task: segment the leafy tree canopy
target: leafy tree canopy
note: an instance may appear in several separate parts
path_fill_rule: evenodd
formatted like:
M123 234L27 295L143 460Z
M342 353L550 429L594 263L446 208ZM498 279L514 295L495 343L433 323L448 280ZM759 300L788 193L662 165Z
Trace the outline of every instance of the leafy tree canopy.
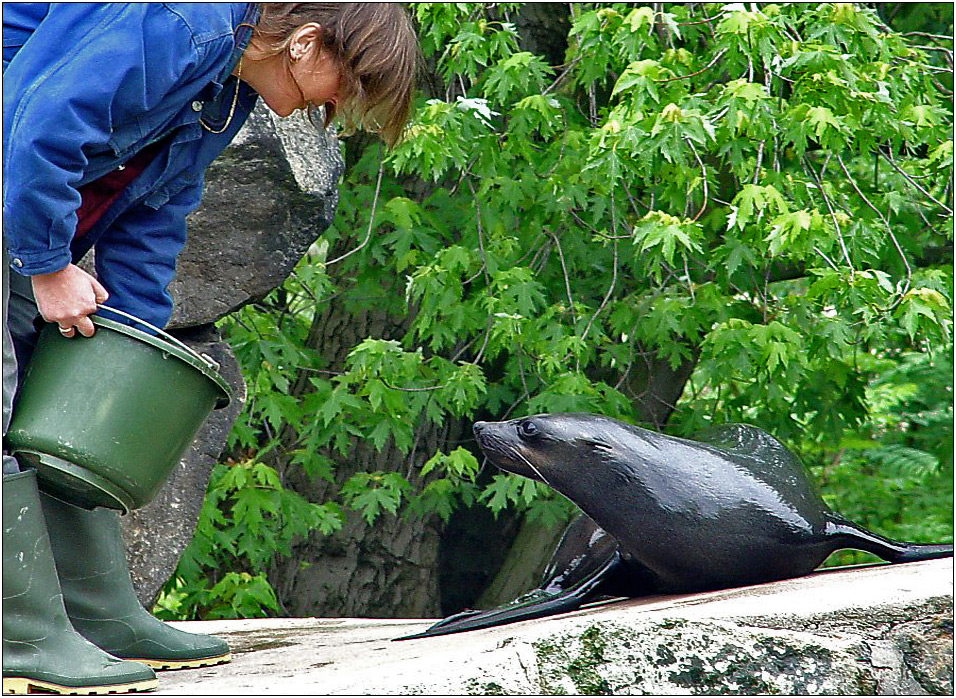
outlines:
M459 506L517 507L550 521L567 516L567 504L542 485L502 473L477 486L478 459L468 443L426 453L416 441L416 424L486 417L501 419L537 412L591 411L689 436L711 423L746 422L762 427L798 451L842 512L891 536L942 539L952 536L952 180L952 7L873 8L858 4L570 4L558 56L535 51L520 29L521 4L422 3L411 5L433 80L399 148L387 156L355 138L336 222L278 294L222 323L244 366L251 395L232 437L233 467L221 466L210 492L213 504L184 565L242 567L253 573L262 550L281 551L303 522L335 529L345 509L358 510L371 525L379 516L448 516ZM322 356L309 349L309 330L324 300L341 293L358 313L365 306L408 320L400 336L371 336L355 344L343 369L330 374ZM284 435L295 443L285 465L337 483L327 503L307 503L269 479L263 464ZM389 472L361 472L338 482L335 458L347 458L355 439L398 446L408 459ZM674 404L654 407L655 376L677 384ZM255 498L245 491L259 477Z

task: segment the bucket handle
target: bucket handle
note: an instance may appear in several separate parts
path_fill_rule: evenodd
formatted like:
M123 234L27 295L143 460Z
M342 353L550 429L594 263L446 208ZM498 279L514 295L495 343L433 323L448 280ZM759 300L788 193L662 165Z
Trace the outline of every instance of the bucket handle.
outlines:
M218 372L219 364L208 356L199 353L174 336L155 326L137 317L118 309L106 305L97 303L97 307L103 310L119 315L148 328L160 335L165 339L178 347L197 359L209 368Z

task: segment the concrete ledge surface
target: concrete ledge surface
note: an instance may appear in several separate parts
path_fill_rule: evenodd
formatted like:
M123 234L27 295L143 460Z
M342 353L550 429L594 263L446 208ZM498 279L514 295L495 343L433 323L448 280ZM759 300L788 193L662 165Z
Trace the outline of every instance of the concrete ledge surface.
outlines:
M823 571L803 578L730 590L680 596L642 598L597 604L573 613L465 633L396 643L391 639L425 629L433 620L294 618L174 623L185 630L221 635L233 648L234 662L220 667L160 673L160 695L435 695L650 694L655 695L732 694L953 695L953 562L952 558L899 565L864 566Z

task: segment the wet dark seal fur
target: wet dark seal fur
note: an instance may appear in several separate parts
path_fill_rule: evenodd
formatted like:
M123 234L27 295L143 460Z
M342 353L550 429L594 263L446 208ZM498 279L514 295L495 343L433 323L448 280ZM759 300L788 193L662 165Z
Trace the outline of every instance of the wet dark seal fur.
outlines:
M600 597L697 592L740 586L807 575L819 566L833 551L848 548L866 551L894 563L953 556L953 546L895 542L874 534L834 513L814 490L801 463L771 435L748 425L728 425L716 429L698 442L652 432L601 416L586 414L552 414L499 422L478 422L473 426L480 448L492 463L504 470L544 482L577 504L585 513L569 526L545 573L542 586L508 604L488 611L467 611L445 619L414 638L452 633L569 611Z

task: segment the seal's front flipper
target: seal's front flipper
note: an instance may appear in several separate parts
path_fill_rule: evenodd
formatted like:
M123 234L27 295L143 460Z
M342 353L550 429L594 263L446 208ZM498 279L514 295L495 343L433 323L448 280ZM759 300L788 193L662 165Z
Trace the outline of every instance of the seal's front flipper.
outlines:
M435 624L422 633L398 638L396 640L416 639L467 631L552 615L575 610L587 602L601 595L599 588L607 575L611 574L616 567L622 564L616 551L612 558L608 560L589 577L572 587L563 589L556 587L535 590L521 596L509 603L490 610L480 611L470 610L449 617Z
M456 614L440 621L421 633L395 639L400 640L414 639L461 632L572 611L606 593L607 583L616 578L623 565L616 541L587 517L581 515L568 526L545 572L540 588L527 593L508 603L489 610L471 610Z

